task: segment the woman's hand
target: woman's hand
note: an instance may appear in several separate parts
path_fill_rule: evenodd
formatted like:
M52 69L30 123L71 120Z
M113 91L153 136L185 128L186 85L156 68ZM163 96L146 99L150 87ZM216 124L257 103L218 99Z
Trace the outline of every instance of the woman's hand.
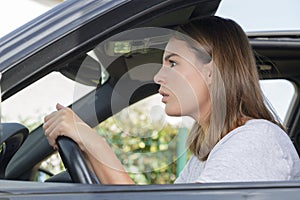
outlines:
M44 123L43 127L44 131L49 143L54 149L58 148L56 141L57 137L61 136L65 136L70 138L74 140L79 146L82 151L86 151L85 150L83 139L84 139L84 135L93 130L76 115L70 108L57 104L56 107L57 111L54 112L48 115L44 118Z
M92 171L94 171L101 183L106 184L132 184L134 183L127 173L123 167L121 163L110 147L103 138L98 135L95 130L90 127L85 123L69 108L63 106L59 104L56 105L57 110L44 118L44 126L43 124L44 131L50 145L57 149L56 139L60 136L64 136L68 137L72 139L78 144L80 148L85 154L91 165Z

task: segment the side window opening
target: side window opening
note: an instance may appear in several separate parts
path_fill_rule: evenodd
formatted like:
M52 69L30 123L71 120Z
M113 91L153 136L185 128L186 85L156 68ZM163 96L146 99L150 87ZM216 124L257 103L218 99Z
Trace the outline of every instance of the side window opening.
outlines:
M295 99L297 98L297 95L295 85L291 82L287 80L283 79L279 79L273 80L275 79L269 80L260 80L260 85L262 89L263 93L272 107L272 108L276 113L283 124L286 125L286 123L290 115L291 109L293 107Z

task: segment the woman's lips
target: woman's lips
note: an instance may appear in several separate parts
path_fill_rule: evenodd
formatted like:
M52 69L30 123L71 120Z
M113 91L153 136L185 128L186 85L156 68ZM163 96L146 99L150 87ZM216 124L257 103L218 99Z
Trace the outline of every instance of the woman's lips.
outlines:
M159 90L159 92L162 96L163 97L162 100L163 103L166 103L169 96L169 94L161 90Z

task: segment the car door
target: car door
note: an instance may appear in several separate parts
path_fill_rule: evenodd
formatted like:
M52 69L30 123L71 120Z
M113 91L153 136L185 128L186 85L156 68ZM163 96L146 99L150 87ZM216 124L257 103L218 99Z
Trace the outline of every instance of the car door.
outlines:
M109 62L109 66L102 68L94 55L100 45L109 38L134 28L153 27L171 28L192 18L214 14L220 1L200 0L196 1L106 1L67 1L60 6L9 35L1 39L0 43L2 47L0 67L3 76L2 85L4 103L35 83L53 73L92 88L80 96L73 99L70 105L89 125L96 126L100 123L125 107L155 93L157 89L154 84L145 81L137 92L130 92L119 89L121 95L123 91L127 102L122 101L122 95L113 99L120 101L113 112L111 106L112 102L112 96L119 94L114 92L114 87L119 83L133 84L133 88L137 85L141 85L141 80L132 79L135 74L129 78L123 76L128 70L127 66L134 66L130 60L136 58L136 62L145 59L141 51L139 54L127 55ZM58 199L66 198L77 199L88 198L111 199L138 199L142 198L147 199L159 198L164 199L200 199L231 199L260 198L271 199L282 198L297 199L299 195L299 182L243 183L235 183L171 185L125 186L105 186L58 183L37 183L29 182L36 171L41 161L55 152L47 143L40 122L31 132L24 144L13 157L7 168L6 177L15 181L0 181L1 189L0 196L8 198L29 198ZM114 46L113 51L107 51L108 57L111 52L118 54L126 50L126 40L119 41L112 39ZM89 77L78 77L77 73L83 63L90 67L91 71L84 71ZM254 38L252 45L258 50L262 47L266 49L271 47L262 43L257 44ZM64 82L55 86L55 81L49 83L48 87L67 87ZM101 69L100 76L95 75L100 79L95 82L93 74L100 72L94 69ZM159 52L157 52L154 62L159 65ZM276 49L281 43L274 42L271 46ZM292 75L290 80L297 82L297 75ZM115 128L108 123L107 128ZM100 103L95 107L95 100ZM61 181L66 182L64 176ZM291 119L297 116L292 114ZM279 53L286 52L288 48ZM108 75L103 70L107 69ZM277 77L273 73L272 78ZM130 82L119 82L121 80ZM74 88L79 90L80 86ZM130 98L126 96L129 92ZM57 92L52 95L59 95ZM137 42L141 42L140 37ZM294 54L293 58L298 58Z

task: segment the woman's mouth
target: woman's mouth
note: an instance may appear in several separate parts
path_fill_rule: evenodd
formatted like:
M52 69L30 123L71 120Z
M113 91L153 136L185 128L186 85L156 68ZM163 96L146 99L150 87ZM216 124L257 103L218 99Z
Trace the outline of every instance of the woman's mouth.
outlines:
M169 94L161 90L159 90L159 92L162 96L163 97L162 100L163 103L166 103L169 96Z

